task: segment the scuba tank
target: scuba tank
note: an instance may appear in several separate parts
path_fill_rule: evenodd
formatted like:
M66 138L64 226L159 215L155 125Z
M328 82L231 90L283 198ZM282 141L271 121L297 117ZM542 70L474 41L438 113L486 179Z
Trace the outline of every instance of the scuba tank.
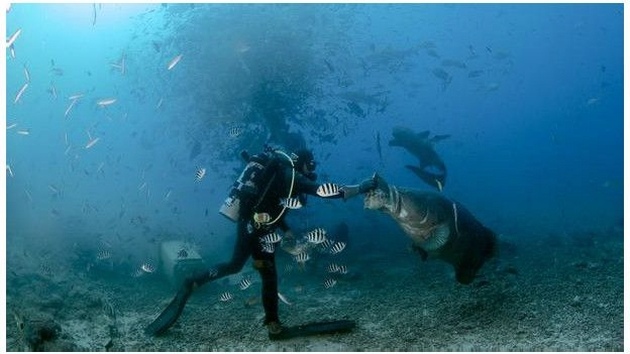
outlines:
M220 213L232 221L238 221L242 209L252 205L245 205L245 203L251 204L260 194L262 189L269 178L268 173L272 171L271 166L278 163L273 152L265 148L265 152L251 156L245 151L240 154L247 162L247 164L238 178L231 187L227 197L219 210Z

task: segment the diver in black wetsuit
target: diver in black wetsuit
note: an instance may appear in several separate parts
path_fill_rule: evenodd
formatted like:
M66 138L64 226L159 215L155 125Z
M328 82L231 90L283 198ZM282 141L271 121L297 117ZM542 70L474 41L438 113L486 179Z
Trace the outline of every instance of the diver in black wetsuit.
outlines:
M175 297L164 311L146 328L147 334L158 335L163 333L172 326L180 315L193 289L206 283L240 271L250 256L254 259L253 266L260 274L262 282L262 300L265 312L265 319L270 335L276 335L282 331L278 315L277 277L274 252L263 248L262 238L278 229L283 230L285 238L292 238L292 232L284 220L287 210L281 201L285 198L297 198L305 203L305 193L326 198L342 198L347 199L376 187L373 179L366 179L359 185L341 187L338 192L317 194L320 184L314 183L317 177L314 172L316 167L312 152L303 148L290 157L279 150L267 150L264 154L251 157L244 152L243 157L258 168L257 172L248 175L259 180L257 188L248 188L246 168L236 184L240 183L240 189L251 192L242 194L238 200L231 200L232 194L225 202L231 206L238 205L237 212L224 212L222 206L221 213L237 222L237 237L232 257L229 262L220 264L214 268L197 273L186 279Z

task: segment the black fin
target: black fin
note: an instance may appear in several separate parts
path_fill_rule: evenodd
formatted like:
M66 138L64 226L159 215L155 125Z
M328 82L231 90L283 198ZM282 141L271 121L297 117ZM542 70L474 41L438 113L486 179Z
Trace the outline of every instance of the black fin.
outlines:
M146 327L145 332L148 335L157 336L161 335L169 329L174 324L181 314L186 304L186 303L192 292L192 284L185 283L170 303L154 321Z

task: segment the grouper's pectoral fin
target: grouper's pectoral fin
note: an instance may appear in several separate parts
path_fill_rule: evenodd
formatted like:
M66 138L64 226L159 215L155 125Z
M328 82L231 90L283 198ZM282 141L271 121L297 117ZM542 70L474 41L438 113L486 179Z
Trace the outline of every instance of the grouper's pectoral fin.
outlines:
M419 254L420 257L423 262L427 260L428 256L428 252L426 251L422 248L421 247L414 244L411 245L413 251Z
M475 268L461 265L455 269L456 275L456 280L460 283L465 285L469 284L473 281L478 270L478 268Z

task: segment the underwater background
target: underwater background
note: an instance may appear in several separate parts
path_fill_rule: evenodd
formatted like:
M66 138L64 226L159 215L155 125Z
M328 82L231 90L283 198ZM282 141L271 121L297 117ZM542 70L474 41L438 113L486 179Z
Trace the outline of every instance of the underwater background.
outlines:
M562 350L623 350L623 4L14 4L6 13L6 50L6 152L7 348L14 350L101 350L111 336L115 350ZM219 335L225 342L198 339L203 344L190 344L193 331L206 331L210 325L182 316L180 332L165 341L133 342L125 336L150 321L175 292L159 273L160 242L179 239L197 251L209 265L231 257L236 226L217 212L243 165L239 152L257 153L269 142L291 150L303 143L314 152L320 182L355 184L377 172L393 185L424 190L435 190L404 167L418 160L403 149L388 145L394 126L451 136L433 146L450 171L442 193L460 202L510 246L508 281L493 279L487 287L456 286L451 269L437 261L425 263L406 250L411 242L389 216L363 208L362 197L344 202L310 198L306 207L289 213L288 223L303 232L319 224L330 229L344 222L349 231L344 261L355 276L331 289L322 288L323 274L280 275L294 304L314 296L308 309L281 308L282 319L318 312L332 315L364 311L354 300L375 301L384 313L420 306L415 296L390 297L408 291L427 291L426 282L439 282L431 291L438 299L488 304L498 302L491 288L501 282L501 317L510 318L524 306L515 304L523 292L537 299L562 298L561 305L527 301L537 311L529 311L522 339L510 325L497 325L494 342L453 341L453 333L480 331L477 321L462 330L450 316L452 330L444 329L428 298L422 296L423 316L431 316L436 335L448 335L450 340L431 344L419 339L427 318L407 327L403 315L389 319L409 330L407 342L398 331L369 344L362 339L325 339L331 346L296 340L288 347L269 347L261 324L262 305L237 309L216 299L228 283L208 285L195 300L201 316L248 327ZM530 341L537 322L573 328L575 341ZM58 340L29 342L28 324L43 316L61 326ZM528 285L546 276L549 288L571 290L559 296ZM496 318L497 313L472 306L464 310ZM551 319L547 312L572 311L569 319ZM534 337L557 339L552 329ZM570 320L593 318L577 328ZM376 325L366 321L357 336ZM341 302L333 311L326 296ZM207 173L198 181L194 175L203 167ZM243 271L258 277L247 264ZM307 290L316 285L323 295ZM378 289L367 286L378 279Z

